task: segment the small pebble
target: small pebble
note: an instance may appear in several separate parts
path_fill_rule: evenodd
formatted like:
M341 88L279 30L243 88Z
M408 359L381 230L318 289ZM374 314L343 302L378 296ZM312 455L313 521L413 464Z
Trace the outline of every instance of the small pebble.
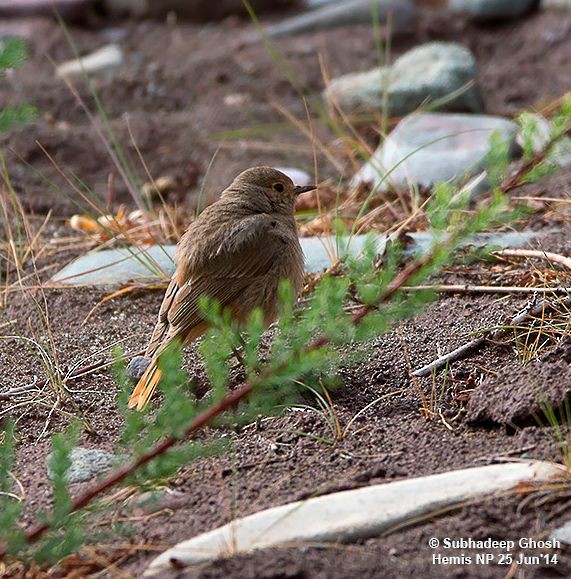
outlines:
M129 363L127 367L127 376L134 381L138 381L141 377L150 363L150 359L143 356L135 356Z

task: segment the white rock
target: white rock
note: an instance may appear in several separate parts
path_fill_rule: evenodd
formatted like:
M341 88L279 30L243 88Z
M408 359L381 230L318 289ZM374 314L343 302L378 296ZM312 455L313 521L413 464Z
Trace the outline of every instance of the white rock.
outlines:
M174 566L192 565L232 555L269 547L320 542L343 543L375 536L394 526L432 512L478 497L501 491L508 491L522 484L551 480L564 474L563 467L543 462L520 462L473 468L331 494L269 509L232 522L224 526L181 543L163 553L153 561L144 575L157 577Z
M109 74L114 72L123 64L123 53L120 47L115 44L110 44L86 56L63 63L57 67L57 73L60 77L69 78L74 78L82 76L85 74Z
M552 8L560 10L571 10L571 0L542 0L542 7L545 9L550 9Z
M517 150L514 143L518 125L509 120L494 116L438 113L410 115L402 120L375 152L372 157L354 177L353 184L370 183L379 190L386 190L390 185L399 189L407 189L413 184L429 187L436 183L453 180L480 172L489 149L491 135L497 130L501 139L510 143L513 153Z
M313 184L315 180L306 172L302 170L296 168L288 167L276 167L276 169L282 172L289 177L293 181L295 185L301 186L305 186Z

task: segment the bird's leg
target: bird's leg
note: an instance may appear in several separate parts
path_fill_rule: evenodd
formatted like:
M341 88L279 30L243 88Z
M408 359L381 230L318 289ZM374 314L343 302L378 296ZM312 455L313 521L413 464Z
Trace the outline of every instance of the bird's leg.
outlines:
M245 371L246 368L245 361L243 356L242 351L245 348L246 342L244 338L240 332L237 332L236 338L239 343L238 347L235 344L232 348L232 352L234 356L238 362Z

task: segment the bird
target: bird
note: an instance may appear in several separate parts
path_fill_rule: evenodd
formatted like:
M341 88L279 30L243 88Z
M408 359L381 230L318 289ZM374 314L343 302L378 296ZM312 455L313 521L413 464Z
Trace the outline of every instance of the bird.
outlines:
M205 209L183 234L177 245L175 257L176 268L164 295L155 327L144 354L150 362L135 386L128 403L128 407L143 411L162 377L157 361L161 353L175 340L182 346L190 344L210 328L199 307L202 295L219 303L222 309L228 308L234 321L244 325L253 309L261 309L266 327L278 318L278 288L281 280L289 280L297 297L303 288L304 272L304 258L297 231L294 206L297 195L316 189L315 185L297 186L285 173L270 167L261 166L248 169L239 174L221 194L219 199Z

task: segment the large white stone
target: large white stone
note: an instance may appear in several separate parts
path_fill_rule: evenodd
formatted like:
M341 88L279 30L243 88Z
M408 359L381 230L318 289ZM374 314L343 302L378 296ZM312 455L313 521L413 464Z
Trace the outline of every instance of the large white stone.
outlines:
M376 536L395 526L468 500L498 492L506 492L526 484L552 480L564 474L564 467L544 462L517 462L467 469L336 493L280 506L256 513L181 543L163 553L152 562L145 573L147 577L158 577L168 569L210 561L218 558L270 547L301 545L321 542L330 543L343 543Z
M73 78L80 77L84 75L107 74L115 72L123 63L123 53L120 47L115 44L109 44L90 54L61 64L57 68L57 74L62 77L67 78Z
M436 113L411 115L402 120L375 152L371 158L354 177L352 184L369 183L379 190L383 190L391 186L400 189L407 189L413 184L429 187L436 183L455 180L467 175L474 175L484 167L486 156L490 148L490 140L494 132L498 133L501 139L509 143L513 153L516 153L515 139L518 126L511 121L497 116Z

